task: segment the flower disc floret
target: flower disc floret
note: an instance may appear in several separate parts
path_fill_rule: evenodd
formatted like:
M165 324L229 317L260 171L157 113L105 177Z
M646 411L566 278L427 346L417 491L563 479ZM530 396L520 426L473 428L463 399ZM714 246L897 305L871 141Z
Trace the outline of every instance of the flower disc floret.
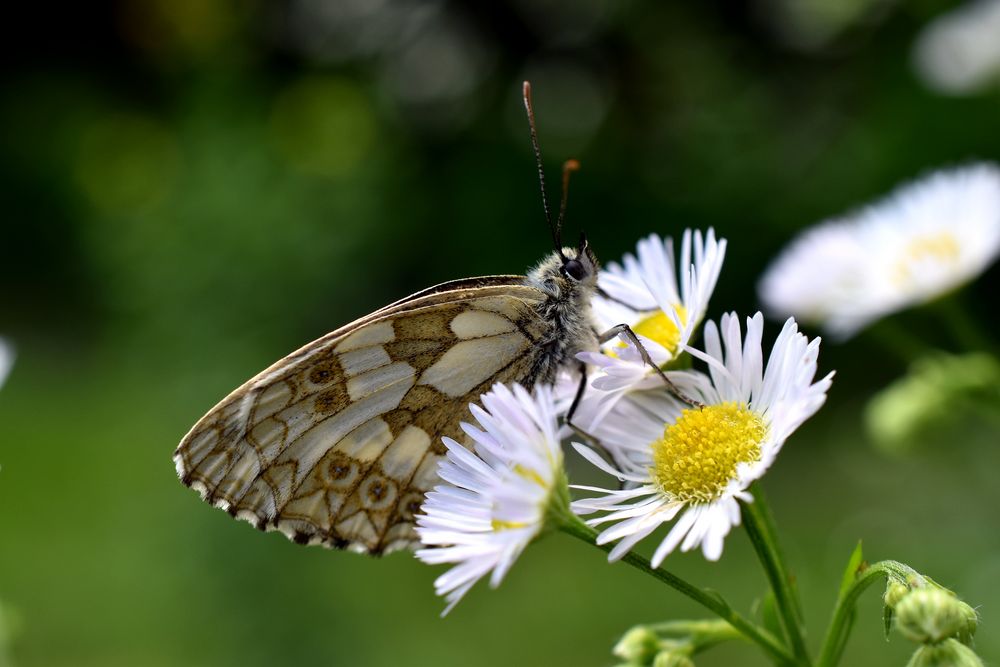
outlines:
M681 501L693 503L709 502L720 498L730 482L737 478L738 465L755 463L760 460L762 443L767 435L767 425L761 417L742 404L727 402L684 410L676 422L666 425L663 437L652 444L653 465L651 469L653 481L661 491Z
M676 356L681 341L682 333L677 323L678 320L682 325L686 323L686 311L683 306L679 305L674 308L677 316L677 321L671 318L662 311L655 312L645 317L632 327L635 333L646 338L654 341ZM621 343L622 348L626 345Z

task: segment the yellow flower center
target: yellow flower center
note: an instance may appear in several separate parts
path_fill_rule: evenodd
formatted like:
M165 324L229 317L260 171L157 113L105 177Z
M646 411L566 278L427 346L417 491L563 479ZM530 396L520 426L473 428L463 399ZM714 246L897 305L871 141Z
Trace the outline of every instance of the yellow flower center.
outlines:
M634 332L658 343L673 354L676 354L677 348L680 342L681 333L674 321L661 310L648 315L632 326ZM681 323L685 324L687 320L686 309L681 305L675 305L674 309ZM626 343L622 342L616 347L621 348L626 347Z
M957 239L951 234L947 232L919 237L912 240L904 250L896 266L896 277L898 282L903 283L910 281L917 267L915 265L929 261L936 261L941 264L953 265L959 260L960 248Z
M523 478L538 485L544 489L547 488L547 484L538 472L518 464L513 467L513 471L518 475ZM527 527L530 523L522 522L507 521L498 519L491 519L491 529L496 532Z
M729 402L684 410L676 422L666 427L662 438L652 443L653 458L652 477L656 485L666 494L685 502L709 502L719 498L729 482L735 478L738 464L758 462L761 454L760 446L767 434L768 428L763 419L744 404Z

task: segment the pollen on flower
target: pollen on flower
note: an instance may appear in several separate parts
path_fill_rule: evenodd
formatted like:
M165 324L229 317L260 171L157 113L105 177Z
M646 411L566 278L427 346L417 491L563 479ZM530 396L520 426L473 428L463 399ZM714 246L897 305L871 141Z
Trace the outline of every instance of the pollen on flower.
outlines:
M491 527L492 531L497 532L522 528L527 527L529 524L522 522L505 521L497 519L493 519L491 522Z
M675 322L662 311L659 310L645 317L632 327L633 331L637 334L653 340L674 354L680 342L681 333ZM685 323L687 319L686 309L681 305L676 305L674 308L681 323ZM625 347L625 343L621 343L618 347Z
M666 427L662 438L652 444L653 459L652 478L662 491L678 500L689 502L709 502L720 497L730 481L735 478L738 464L759 461L761 453L761 444L767 434L767 426L763 419L744 404L730 402L684 410L676 422Z
M518 475L527 480L535 483L544 488L548 488L548 485L538 472L520 464L516 464L513 469Z
M960 246L954 235L948 232L943 232L938 234L920 236L914 239L906 246L896 267L897 281L906 282L910 280L914 269L914 265L928 261L934 261L944 265L952 265L957 263L960 257Z

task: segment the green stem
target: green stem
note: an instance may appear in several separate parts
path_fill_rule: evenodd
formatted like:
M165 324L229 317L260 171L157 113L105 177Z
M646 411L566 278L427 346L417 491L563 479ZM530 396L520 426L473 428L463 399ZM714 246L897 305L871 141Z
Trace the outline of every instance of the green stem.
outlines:
M950 295L935 301L934 306L953 340L968 351L989 351L995 349L991 339L983 331L981 325L970 316L966 306L959 299L958 295Z
M643 626L658 634L673 637L683 637L695 635L720 635L727 639L743 638L728 622L714 620L671 620L648 624Z
M887 353L894 357L907 367L913 362L938 351L929 344L913 334L890 317L881 320L868 328L866 333L883 347Z
M800 603L788 572L777 540L773 522L763 492L756 483L750 488L755 502L742 504L743 523L772 588L780 618L795 657L796 665L812 665L805 642Z
M781 644L768 632L732 609L721 596L703 590L692 585L661 567L654 569L648 559L632 552L627 552L621 560L662 582L706 608L730 624L746 638L755 643L779 665L795 665L796 661ZM614 547L609 544L597 545L597 532L575 517L563 522L560 528L568 534L608 552Z
M846 640L844 629L859 597L870 585L883 576L887 577L894 576L902 580L917 578L922 579L921 575L904 564L895 561L887 560L869 566L857 575L852 585L839 596L815 667L833 667L839 662Z
M729 623L721 619L696 621L684 620L667 621L644 626L658 635L669 638L676 638L689 641L694 653L697 654L723 642L734 640L746 640L746 637L737 630Z

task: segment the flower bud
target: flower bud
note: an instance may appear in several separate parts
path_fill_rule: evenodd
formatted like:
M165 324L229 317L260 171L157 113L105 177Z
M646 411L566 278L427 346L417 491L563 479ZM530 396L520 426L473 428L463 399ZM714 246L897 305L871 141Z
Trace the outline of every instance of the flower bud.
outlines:
M975 634L978 627L978 615L975 609L964 602L959 601L960 610L965 620L965 626L958 632L957 637L961 642L967 644L971 643L972 638Z
M887 585L883 598L885 605L894 610L899 601L909 593L910 589L907 585L895 580L890 580Z
M949 639L937 644L926 644L919 647L908 662L907 667L983 667L983 663L973 650L954 639Z
M695 667L694 664L686 654L673 651L665 651L657 654L653 660L652 667Z
M955 417L958 412L955 408L992 390L1000 380L1000 363L986 352L958 356L942 354L922 358L913 364L906 375L889 386L872 398L865 412L866 427L875 444L890 454L904 454L916 445L938 442L943 433L951 433L960 426Z
M897 626L902 634L911 640L923 643L935 643L968 630L969 622L967 612L963 607L968 607L949 592L933 586L929 586L911 590L896 605Z
M650 661L660 649L660 642L658 636L651 630L644 626L636 626L625 633L613 649L613 654L617 657L634 664L644 664Z

